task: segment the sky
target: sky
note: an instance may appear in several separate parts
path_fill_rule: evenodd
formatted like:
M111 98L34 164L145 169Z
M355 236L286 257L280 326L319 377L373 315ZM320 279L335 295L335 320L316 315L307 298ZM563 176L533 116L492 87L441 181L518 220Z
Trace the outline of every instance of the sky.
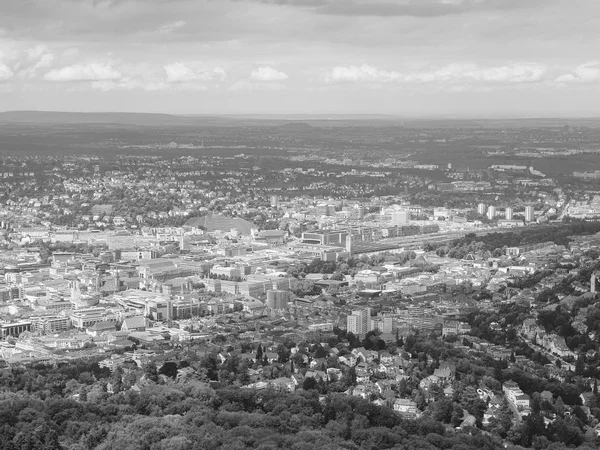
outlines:
M0 0L0 111L21 110L152 112L183 114L387 114L410 117L475 117L600 116L600 0Z

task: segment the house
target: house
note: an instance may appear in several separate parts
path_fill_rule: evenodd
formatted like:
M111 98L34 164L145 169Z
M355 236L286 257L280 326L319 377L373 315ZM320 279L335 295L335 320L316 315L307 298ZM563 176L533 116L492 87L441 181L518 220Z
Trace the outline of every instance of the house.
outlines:
M441 364L439 368L435 369L433 375L437 376L442 384L453 380L455 375L455 368L449 364L443 363L445 364Z
M311 377L318 381L322 380L325 381L327 380L327 373L323 371L317 370L310 370L305 373L305 378L307 378Z
M146 321L145 317L141 316L135 316L133 317L126 318L121 326L121 331L144 331L146 328Z
M296 387L302 386L305 378L302 374L295 373L297 374L292 374L290 378L294 383Z
M357 367L355 373L356 371L356 382L359 383L365 383L369 381L370 379L370 374L368 370L364 368L359 368Z
M553 399L553 394L549 391L545 390L540 393L540 397L543 401L547 401L551 403L552 403Z
M579 395L580 398L583 406L588 406L590 402L590 401L594 399L594 394L591 392L585 392Z
M413 400L400 398L394 402L393 409L404 417L409 418L416 418L418 414L417 405Z
M357 357L352 354L346 354L348 355L339 356L338 358L338 362L345 365L349 367L353 367L355 366L357 362Z
M327 368L327 372L326 370L328 380L329 382L333 382L342 380L344 378L343 373L340 369L334 368Z
M285 377L280 377L269 382L270 387L276 390L283 392L294 392L296 388L296 384L291 378Z
M268 363L270 363L270 364L278 361L279 360L279 356L277 353L271 352L266 352L265 355L266 358Z
M108 368L112 373L119 367L123 366L126 360L125 358L116 354L114 354L109 358L98 362L98 366L101 368Z
M431 375L425 378L423 378L419 384L420 389L429 390L432 386L441 384L440 383L440 378L435 375Z
M389 353L390 352L385 351L381 351L380 353L379 351L379 359L381 363L392 363L394 360L394 356Z
M352 350L352 354L358 359L356 360L361 360L365 362L372 362L373 360L374 359L378 357L378 353L376 352L371 351L367 350L363 347L359 347Z
M442 336L457 335L458 333L458 321L451 320L449 321L444 322L442 329Z
M375 391L372 386L371 386L367 384L358 384L352 391L352 395L361 397L364 399L368 399L374 392Z
M452 386L448 386L443 389L443 392L446 397L453 397L454 393L454 388L453 390Z

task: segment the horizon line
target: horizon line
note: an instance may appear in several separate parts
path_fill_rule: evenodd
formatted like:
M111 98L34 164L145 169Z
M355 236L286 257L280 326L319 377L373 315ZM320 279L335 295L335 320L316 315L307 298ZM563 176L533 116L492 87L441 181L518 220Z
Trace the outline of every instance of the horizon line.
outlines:
M553 120L600 119L600 112L592 114L570 115L516 114L511 115L505 114L492 115L486 114L481 115L444 113L415 114L363 112L345 113L334 112L296 113L292 112L284 113L253 113L249 112L233 113L188 113L164 112L118 111L111 110L93 111L73 111L25 109L18 110L0 110L0 114L21 113L64 114L79 114L83 115L100 114L158 115L165 115L175 117L232 117L283 118L287 116L298 117L318 117L323 119L329 116L333 118L340 118L367 117L406 120L520 120Z

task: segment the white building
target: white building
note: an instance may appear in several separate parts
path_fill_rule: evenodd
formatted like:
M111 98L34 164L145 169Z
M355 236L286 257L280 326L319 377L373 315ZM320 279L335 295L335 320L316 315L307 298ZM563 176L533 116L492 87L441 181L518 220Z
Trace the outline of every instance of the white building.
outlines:
M530 222L534 220L534 207L532 206L526 206L525 209L525 221Z
M347 332L351 332L355 335L364 335L372 330L371 316L371 312L370 308L364 308L366 309L352 311L352 314L347 316Z

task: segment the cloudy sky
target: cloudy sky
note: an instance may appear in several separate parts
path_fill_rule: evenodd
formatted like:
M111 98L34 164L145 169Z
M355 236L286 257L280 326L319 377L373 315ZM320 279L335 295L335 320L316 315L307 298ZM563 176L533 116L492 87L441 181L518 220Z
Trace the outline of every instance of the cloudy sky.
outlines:
M600 115L600 0L0 0L0 110L124 111L182 113L380 113L410 116L579 116Z

